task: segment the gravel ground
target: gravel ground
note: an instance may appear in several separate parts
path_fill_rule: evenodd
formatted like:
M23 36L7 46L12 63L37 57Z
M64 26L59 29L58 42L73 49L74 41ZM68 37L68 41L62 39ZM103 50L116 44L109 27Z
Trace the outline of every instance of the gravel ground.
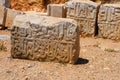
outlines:
M7 51L0 51L0 80L120 80L120 42L116 41L102 39L88 38L82 38L80 39L81 45L80 57L76 65L67 64L48 62L42 62L26 60L16 59L11 58L10 51L10 46L11 48L10 41L11 40L0 40L0 43L2 43L7 47ZM10 33L7 31L0 31L0 35L6 35L10 36Z

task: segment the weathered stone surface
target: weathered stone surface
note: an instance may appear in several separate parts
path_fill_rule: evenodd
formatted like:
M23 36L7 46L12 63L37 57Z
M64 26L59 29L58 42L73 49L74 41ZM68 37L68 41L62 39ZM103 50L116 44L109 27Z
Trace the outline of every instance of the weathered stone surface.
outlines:
M72 0L68 2L67 3L67 8L68 6L67 11L67 18L71 18L77 20L80 28L80 33L86 35L86 36L90 36L94 35L96 22L97 13L97 9L99 6L100 5L91 1L87 1L77 0Z
M48 10L48 14L49 16L58 17L65 18L66 16L66 12L67 14L66 8L64 4L49 4L47 10Z
M40 11L40 12L44 11L44 1L46 0L11 0L11 8L14 8L15 10L28 11Z
M3 26L4 26L5 21L5 17L6 9L5 7L0 5L0 25Z
M15 19L13 27L12 26L11 39L12 47L11 52L13 57L16 58L21 58L34 60L47 61L61 62L70 63L75 63L79 56L79 49L80 51L79 42L79 38L77 22L71 19L66 19L58 18L43 16L34 16L18 15Z
M62 4L66 2L67 1L69 0L11 0L11 8L13 8L17 10L28 11L35 11L44 12L46 9L48 4Z
M12 27L13 22L16 16L20 14L22 14L22 12L20 11L15 10L11 9L8 8L7 11L5 24L6 27Z
M10 7L10 0L0 0L0 5L7 7Z
M120 5L118 4L105 4L101 6L99 12L98 20L99 32L99 36L104 38L115 39L120 39Z

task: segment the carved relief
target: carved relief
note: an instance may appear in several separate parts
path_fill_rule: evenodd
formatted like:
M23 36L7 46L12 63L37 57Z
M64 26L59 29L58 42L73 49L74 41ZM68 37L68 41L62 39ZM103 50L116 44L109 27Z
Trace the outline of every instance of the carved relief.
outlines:
M72 0L74 1L69 1L67 4L68 8L67 17L70 18L77 20L78 22L81 33L85 35L94 35L95 29L94 30L95 26L97 13L97 9L99 5L93 2L89 1L88 2L84 1L76 1Z
M79 40L77 25L73 19L72 21L74 22L69 22L69 18L68 20L66 19L61 20L57 19L60 21L55 23L57 24L51 25L47 25L49 26L44 25L44 24L42 21L40 24L36 24L30 23L30 27L26 28L21 27L13 25L12 32L11 31L12 37L11 41L12 43L12 56L16 58L22 58L35 60L46 61L50 61L61 62L59 61L70 63L75 63L75 62L78 58L80 56L75 54L79 54L79 46ZM77 49L74 49L76 51L73 51L74 45L78 45L78 46L75 47ZM50 18L45 18L48 19ZM43 23L43 25L41 24ZM76 53L77 51L78 53ZM72 55L74 56L71 56ZM74 57L75 56L77 57Z
M117 5L111 4L104 4L106 5L102 5L100 8L99 13L98 23L99 29L99 36L102 37L112 39L120 39L120 34L119 36L120 32L120 26L119 28L120 24L120 6L116 4Z

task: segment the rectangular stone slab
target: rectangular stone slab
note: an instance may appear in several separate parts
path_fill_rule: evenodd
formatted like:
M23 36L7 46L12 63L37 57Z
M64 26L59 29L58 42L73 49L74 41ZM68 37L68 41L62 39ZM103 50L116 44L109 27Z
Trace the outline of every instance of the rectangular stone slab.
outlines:
M4 26L5 22L5 18L6 8L5 7L0 5L0 25L3 26Z
M76 0L72 0L66 3L67 5L67 18L71 18L76 20L78 23L80 30L81 35L90 36L94 36L95 34L96 23L97 11L99 6L100 5L91 1Z
M15 18L11 33L11 42L12 44L11 53L14 58L20 58L34 60L45 61L62 62L66 63L70 63L74 64L77 60L79 56L79 52L80 48L79 40L78 27L77 22L71 19L66 19L58 18L43 16L33 16L19 15Z
M54 17L65 18L66 16L66 11L67 13L66 8L64 4L50 4L47 6L48 14L48 15Z
M99 37L111 39L120 40L120 4L105 4L101 6L99 10L98 21L99 33Z

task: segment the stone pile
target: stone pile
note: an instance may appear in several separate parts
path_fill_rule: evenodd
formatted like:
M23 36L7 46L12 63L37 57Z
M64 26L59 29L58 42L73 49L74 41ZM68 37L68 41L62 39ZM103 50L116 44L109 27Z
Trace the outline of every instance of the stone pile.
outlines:
M60 0L60 2L59 1L53 2L46 2L46 4L50 3L62 3L66 2L65 4L49 4L47 8L47 15L46 13L44 14L39 12L33 13L36 14L56 17L67 18L68 18L76 20L78 22L80 34L83 36L96 36L104 38L112 39L116 40L120 40L120 30L119 26L120 22L120 7L119 3L120 1L116 0L114 2L109 0L92 0L92 1L88 0L71 0L67 2L65 0ZM22 14L26 14L26 13L26 12L21 11L12 9L10 7L10 0L0 0L0 26L11 27L13 23L13 21L16 16L17 15ZM96 2L100 2L99 1L105 2L104 4L96 3L94 3ZM114 4L111 3L113 2Z
M46 61L50 61L66 63L70 63L74 64L77 60L79 56L80 48L79 39L79 35L84 36L96 36L109 39L120 40L120 6L119 1L116 0L113 5L111 2L113 2L109 0L104 3L105 0L91 0L93 1L87 0L55 0L45 0L48 1L43 0L26 0L27 2L21 2L19 3L14 0L4 0L0 0L0 26L2 26L2 28L7 27L11 28L11 42L12 46L11 51L12 57L16 58L20 58L33 60ZM35 11L41 11L42 9L46 9L47 7L47 13L33 12L31 12L31 10ZM31 9L30 11L26 12L22 12L27 10L27 8ZM21 6L25 6L20 8L19 8L18 5ZM56 4L48 4L50 3L58 3ZM101 3L98 1L103 1ZM61 4L61 3L65 3L66 4ZM30 1L28 5L28 1ZM17 0L20 1L22 0ZM13 8L15 9L10 9Z

